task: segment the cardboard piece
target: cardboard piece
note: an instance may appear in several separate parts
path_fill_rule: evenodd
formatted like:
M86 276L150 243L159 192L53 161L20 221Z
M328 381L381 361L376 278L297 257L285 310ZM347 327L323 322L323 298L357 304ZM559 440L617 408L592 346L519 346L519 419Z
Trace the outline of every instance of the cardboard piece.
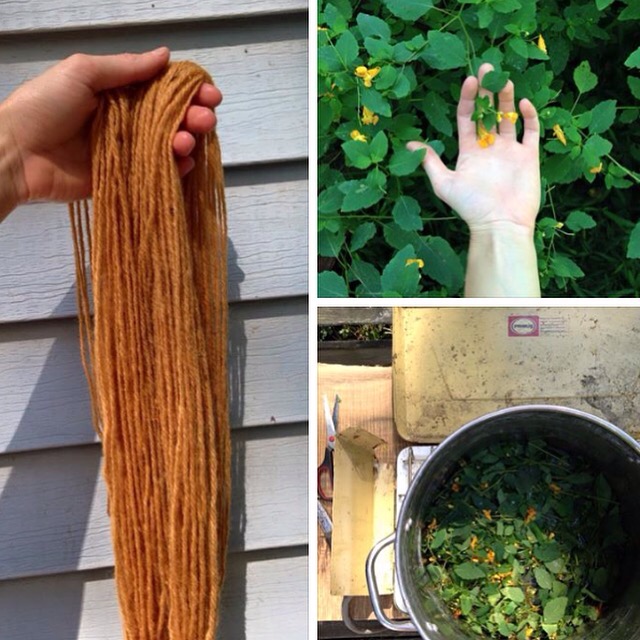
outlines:
M636 436L640 435L640 350L637 345L640 334L640 311L636 308L395 308L393 319L393 390L396 427L403 438L414 442L437 443L471 419L504 407L522 404L556 404L583 410L606 419Z
M376 523L387 521L386 536L393 528L394 480L393 468L383 464L382 474L376 472L375 448L384 441L362 429L351 427L339 433L336 442L334 458L334 482L333 511L334 527L332 539L331 570L331 595L368 595L364 571L367 556L376 541ZM382 593L390 593L392 588L392 567L388 561L380 563L384 570L378 573Z

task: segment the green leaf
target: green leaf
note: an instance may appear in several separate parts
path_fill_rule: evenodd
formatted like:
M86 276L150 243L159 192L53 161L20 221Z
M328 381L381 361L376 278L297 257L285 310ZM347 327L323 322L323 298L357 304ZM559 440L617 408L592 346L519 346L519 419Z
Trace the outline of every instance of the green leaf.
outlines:
M363 13L359 13L356 19L357 24L363 37L374 36L378 37L385 41L389 40L391 36L391 31L389 25L383 20L375 16Z
M580 268L572 259L565 255L557 254L551 258L550 265L554 275L562 277L574 279L583 277L585 274ZM540 560L547 561L553 560L556 558L545 558L539 557L536 553L536 555Z
M640 79L633 76L627 76L627 82L629 87L632 94L636 99L640 100Z
M525 601L525 596L523 590L518 587L506 587L502 589L503 595L510 600L517 603L521 603Z
M537 559L543 562L548 562L559 558L561 554L561 550L558 544L554 542L537 546L534 550L534 554Z
M473 601L471 597L467 595L462 595L460 598L460 607L461 611L464 616L468 616L472 610L473 606Z
M460 259L447 240L438 236L426 236L416 248L417 255L424 261L423 273L429 277L447 288L449 295L455 295L462 287L464 283L464 270Z
M374 88L369 88L362 91L362 104L375 113L381 116L390 117L392 112L389 102Z
M593 89L598 84L598 79L596 75L592 73L590 65L588 61L583 61L575 68L573 75L574 81L578 89L581 93L585 93Z
M640 68L640 46L624 61L625 66L632 68Z
M627 246L627 250L626 257L629 258L636 259L640 258L640 221L634 227L630 236L629 241Z
M582 154L585 164L589 168L597 166L601 157L608 154L612 148L612 143L596 134L588 138L583 147Z
M321 192L318 197L318 211L323 214L334 213L340 210L344 198L344 194L334 185Z
M568 598L563 596L549 600L544 607L543 614L543 620L545 624L558 624L564 617L568 602Z
M518 10L522 8L522 6L519 0L495 0L491 3L491 7L496 11L500 13L510 13Z
M367 242L375 236L376 232L376 228L374 223L369 221L360 224L355 230L352 235L350 243L350 250L353 254L363 247L364 247Z
M542 567L535 567L534 570L534 574L536 581L540 588L545 589L551 589L553 584L553 577L547 570Z
M371 160L375 163L382 162L388 151L388 140L386 135L383 131L379 131L369 144L369 148Z
M601 102L592 109L592 118L589 127L589 132L592 134L601 133L609 129L615 120L617 101L615 100L608 100Z
M596 0L596 6L598 10L602 10L606 8L614 2L614 0Z
M509 78L509 72L499 72L494 70L487 73L483 78L482 83L482 87L492 92L500 92L505 86Z
M575 210L569 214L565 221L566 226L572 231L577 232L586 229L594 228L596 224L595 220L590 215L583 211Z
M479 566L475 564L470 562L466 562L461 564L454 567L454 571L461 579L466 580L475 580L480 579L485 577L485 573Z
M596 492L598 499L605 503L611 502L612 495L612 491L610 486L603 474L599 474L596 480L595 486Z
M409 80L406 75L406 71L398 74L398 76L391 90L393 95L396 99L400 99L407 96L411 91L411 84Z
M415 252L413 246L408 245L397 253L387 265L383 271L381 278L382 292L393 292L402 297L406 297L413 296L418 293L420 279L421 277L417 263L407 264L407 260L415 257Z
M634 3L628 6L619 14L617 18L619 21L634 20L640 19L640 4Z
M384 0L384 4L391 13L402 20L414 21L420 18L428 12L433 6L432 0Z
M323 271L318 276L318 297L328 297L332 298L343 297L348 297L348 290L345 281L336 273L332 271Z
M457 36L451 33L445 33L431 29L428 34L427 39L429 46L427 50L421 55L422 60L434 69L443 70L459 68L465 66L467 62L467 56L464 44Z
M478 22L478 26L480 29L484 29L488 27L491 23L494 17L494 12L488 4L484 4L478 8L477 14ZM486 60L486 56L484 59Z
M402 195L397 200L393 208L392 213L394 220L401 229L408 231L421 231L424 223L420 216L421 209L419 203L413 197Z
M389 170L392 175L399 176L405 176L414 172L421 163L424 158L426 153L426 149L422 148L415 151L410 151L405 148L400 148L393 153L389 163Z
M518 37L513 37L509 39L508 44L513 51L519 56L527 60L529 56L529 49L526 42L522 39Z
M335 44L335 48L339 55L345 66L351 66L358 56L359 48L356 39L350 31L345 31L338 39Z
M376 87L381 91L391 88L395 83L397 79L398 73L395 67L387 65L382 67L379 73L375 79L376 83Z
M345 234L344 230L340 230L337 232L332 232L327 229L324 229L318 232L318 254L324 257L337 257L345 241Z
M364 40L364 47L373 59L383 61L390 61L393 56L393 49L390 44L377 38L371 37L366 37ZM379 86L379 82L377 82L375 86Z
M352 262L350 269L350 274L362 284L357 291L358 295L377 296L381 294L381 279L379 271L372 265L355 257Z
M437 92L429 92L422 104L422 108L430 124L439 132L448 137L452 135L453 131L452 124L448 117L449 105Z
M377 203L383 197L384 193L382 190L371 184L371 180L353 180L344 182L338 187L345 195L341 210L343 212L350 212L365 209Z
M372 160L370 156L369 144L362 141L350 140L343 143L342 148L352 165L360 169L366 169L372 164Z
M443 528L439 528L435 533L433 539L429 545L431 550L437 550L445 541L447 537L447 530Z

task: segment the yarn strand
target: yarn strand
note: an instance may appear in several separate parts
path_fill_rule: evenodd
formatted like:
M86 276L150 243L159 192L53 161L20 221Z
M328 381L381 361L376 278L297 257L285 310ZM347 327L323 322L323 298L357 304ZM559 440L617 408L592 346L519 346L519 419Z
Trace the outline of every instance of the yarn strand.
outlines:
M215 131L200 138L193 153L195 168L181 181L172 150L172 141L187 108L203 81L212 82L208 74L193 62L172 63L152 81L102 93L92 129L92 215L86 202L69 205L75 257L81 353L90 393L94 426L102 441L115 561L115 578L126 640L214 640L220 597L225 568L230 502L230 447L227 388L227 335L226 214L221 156Z

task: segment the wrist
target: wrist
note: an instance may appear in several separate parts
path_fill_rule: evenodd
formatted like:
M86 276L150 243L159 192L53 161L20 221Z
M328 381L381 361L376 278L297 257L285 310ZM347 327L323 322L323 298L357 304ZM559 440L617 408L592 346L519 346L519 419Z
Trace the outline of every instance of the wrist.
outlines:
M530 240L533 238L535 227L535 216L531 223L523 223L506 220L499 220L481 223L469 224L469 229L472 237L499 237Z
M22 174L22 163L19 151L7 126L7 115L4 110L0 109L0 221L21 203L27 201L26 188Z

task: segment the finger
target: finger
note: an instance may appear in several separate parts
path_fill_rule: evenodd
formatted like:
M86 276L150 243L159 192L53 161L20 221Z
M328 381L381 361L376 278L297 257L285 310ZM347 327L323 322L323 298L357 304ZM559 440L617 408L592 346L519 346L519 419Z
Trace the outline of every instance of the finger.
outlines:
M209 83L203 83L199 90L194 97L193 102L194 104L212 108L219 106L222 101L222 93L217 87Z
M211 109L197 105L192 105L187 110L182 125L183 128L193 133L206 133L212 130L215 125L217 120L215 115Z
M68 63L75 65L79 74L83 75L87 84L96 92L150 79L158 73L167 65L171 53L167 47L161 47L156 50L140 54L126 53L113 55L95 56L80 54L75 54L68 59Z
M182 157L186 157L190 155L195 147L196 141L194 136L190 133L186 131L180 131L176 133L173 142L173 150L176 155Z
M423 143L414 141L406 145L410 151L415 151L424 147L427 151L422 163L423 167L429 178L433 187L434 191L439 198L444 200L448 191L447 186L452 177L454 172L447 168L433 148Z
M514 91L514 84L510 79L503 89L498 95L499 101L499 111L504 113L515 112ZM506 118L503 117L500 123L499 128L500 135L513 139L516 137L516 125Z
M540 127L537 112L533 104L527 99L522 99L519 104L520 110L523 117L524 126L523 145L533 148L537 150L539 146Z
M471 76L466 78L462 86L460 97L457 109L457 118L459 145L461 151L470 148L475 144L476 138L476 123L470 120L475 108L475 100L478 90L478 81L475 77Z
M185 157L181 157L176 159L179 175L181 178L188 174L195 166L195 160L190 156Z
M478 79L479 87L478 96L483 97L488 96L492 107L494 104L494 97L493 92L486 89L482 88L482 80L487 73L494 70L494 66L489 63L484 63L479 67L478 74ZM495 126L489 131L495 134L496 130Z

